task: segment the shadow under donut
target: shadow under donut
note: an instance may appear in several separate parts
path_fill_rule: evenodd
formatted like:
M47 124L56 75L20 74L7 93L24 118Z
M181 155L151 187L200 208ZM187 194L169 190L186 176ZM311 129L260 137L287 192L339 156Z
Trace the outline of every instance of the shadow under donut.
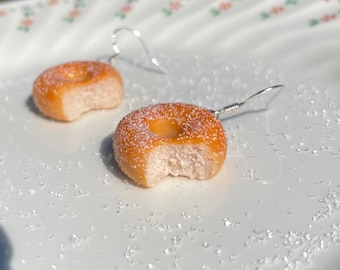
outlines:
M35 104L34 100L32 95L30 95L26 100L25 104L26 106L29 110L31 112L36 115L41 116L41 115L36 105Z
M12 248L9 239L6 234L4 230L0 226L0 270L10 270L10 261L12 257Z
M32 95L30 95L26 100L25 104L29 111L30 112L36 116L44 119L48 119L51 120L51 119L43 115L39 110L35 103Z
M114 157L113 145L112 138L113 134L110 134L104 138L101 143L100 148L100 152L102 160L104 164L108 171L123 182L127 181L130 184L139 187L143 187L139 185L138 185L127 176L123 173L119 166Z

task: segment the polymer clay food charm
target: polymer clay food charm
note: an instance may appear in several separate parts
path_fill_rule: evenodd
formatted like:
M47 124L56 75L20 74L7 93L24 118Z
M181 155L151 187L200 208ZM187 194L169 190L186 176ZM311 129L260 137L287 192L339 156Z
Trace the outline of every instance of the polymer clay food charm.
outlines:
M236 110L246 103L251 98L262 93L282 88L282 84L263 89L240 103L235 103L215 111L194 105L181 103L165 103L152 105L135 110L124 117L119 123L113 136L113 144L114 156L119 166L126 175L138 184L145 187L152 187L167 175L182 176L197 179L209 179L217 174L224 162L227 151L227 141L224 129L219 118Z
M33 97L36 105L41 113L50 118L61 121L74 121L87 111L98 109L107 109L115 107L120 103L123 95L123 81L118 71L112 66L106 63L91 61L78 61L63 64L50 68L43 72L35 81L33 87Z
M33 98L37 107L42 114L48 117L56 120L69 122L77 119L83 114L91 110L102 109L108 109L116 107L121 101L123 96L123 81L121 76L117 69L112 64L113 60L119 55L120 51L117 42L117 34L121 31L126 31L131 33L139 40L151 62L156 67L153 71L164 73L162 68L157 59L151 56L149 51L139 32L130 28L122 27L114 30L111 35L113 53L105 62L99 61L77 61L65 63L49 68L38 76L33 85Z

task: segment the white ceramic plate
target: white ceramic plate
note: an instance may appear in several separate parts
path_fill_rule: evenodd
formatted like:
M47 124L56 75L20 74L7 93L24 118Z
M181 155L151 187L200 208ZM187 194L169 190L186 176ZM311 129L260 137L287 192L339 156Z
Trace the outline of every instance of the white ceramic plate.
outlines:
M104 1L65 1L52 0L15 2L0 5L0 79L1 104L0 198L0 269L295 269L339 269L340 221L340 144L339 140L340 114L339 72L340 68L339 1L308 1L296 0L274 1L200 1L180 0L152 2L148 0ZM266 96L256 99L240 112L223 121L229 144L227 160L218 175L210 181L198 181L179 178L168 178L150 190L133 185L120 171L112 159L111 136L119 120L133 109L152 103L172 101L184 101L215 109L242 99L265 87L280 83L287 85L266 108ZM155 74L118 59L116 65L124 77L125 95L122 104L114 110L88 113L72 124L59 123L42 118L36 110L31 98L32 83L40 71L59 63L79 59L90 60L111 54L110 32L121 25L139 29L152 51L168 71L166 75ZM148 64L137 42L130 35L121 33L119 41L123 56Z

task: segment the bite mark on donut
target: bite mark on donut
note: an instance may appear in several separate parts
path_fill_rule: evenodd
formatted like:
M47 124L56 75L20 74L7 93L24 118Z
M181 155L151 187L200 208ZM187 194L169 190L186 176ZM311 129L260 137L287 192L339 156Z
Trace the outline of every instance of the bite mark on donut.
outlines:
M35 80L33 88L33 96L35 103L42 114L48 117L61 121L72 121L76 119L85 112L98 109L107 109L115 107L121 101L123 94L123 83L120 74L115 68L108 64L94 61L80 61L76 62L71 62L59 65L46 70Z
M191 104L175 103L167 103L163 104L157 104L135 110L123 118L118 125L113 136L113 148L115 158L119 166L126 175L137 183L143 186L151 187L167 175L180 176L185 176L189 178L202 179L208 179L212 177L219 171L226 157L227 145L225 132L219 120L208 110Z
M107 109L111 108L120 102L122 95L122 93L118 91L110 91L110 89L114 89L119 88L119 86L116 79L107 79L105 81L79 88L75 88L75 89L66 93L63 97L63 101L62 101L64 110L63 111L64 115L67 115L70 121L74 120L78 118L87 111L101 109Z
M166 176L182 176L199 180L208 179L214 176L217 172L218 164L212 157L214 156L206 145L197 144L197 145L184 144L182 145L171 144L163 146L159 146L150 152L148 160L147 171L146 177L150 186L152 186Z

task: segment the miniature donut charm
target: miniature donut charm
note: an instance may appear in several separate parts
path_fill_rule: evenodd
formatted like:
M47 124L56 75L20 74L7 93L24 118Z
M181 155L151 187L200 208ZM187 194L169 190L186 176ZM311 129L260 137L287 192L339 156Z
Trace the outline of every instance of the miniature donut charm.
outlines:
M107 109L112 108L119 104L123 95L123 84L122 79L118 71L110 65L105 63L93 61L81 61L77 62L70 62L53 67L45 71L35 80L33 88L33 97L36 105L42 114L50 118L61 121L72 121L77 119L84 113L91 110L100 109Z
M220 121L209 110L195 105L179 103L166 103L153 105L136 110L124 117L119 123L113 136L113 148L115 158L119 166L126 175L134 181L139 184L146 187L152 187L164 177L169 175L176 176L183 176L196 179L209 179L216 175L220 169L226 157L227 147L226 135L223 127Z

